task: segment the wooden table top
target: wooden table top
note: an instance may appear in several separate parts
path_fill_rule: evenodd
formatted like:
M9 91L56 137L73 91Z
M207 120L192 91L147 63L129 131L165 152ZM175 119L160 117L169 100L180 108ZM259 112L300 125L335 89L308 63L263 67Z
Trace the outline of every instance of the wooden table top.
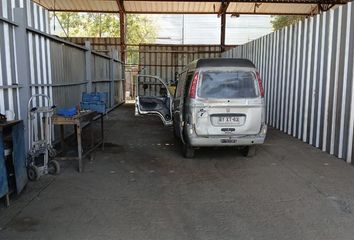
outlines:
M53 115L52 118L53 124L57 125L66 124L75 124L79 121L86 121L90 120L97 115L97 112L93 111L84 111L86 112L81 112L78 114L71 117L66 117L57 115Z

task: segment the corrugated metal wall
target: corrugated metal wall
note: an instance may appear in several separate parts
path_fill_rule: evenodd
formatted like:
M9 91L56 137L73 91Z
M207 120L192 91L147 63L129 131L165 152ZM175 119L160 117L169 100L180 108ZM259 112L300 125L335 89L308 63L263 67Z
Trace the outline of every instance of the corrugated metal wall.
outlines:
M139 45L139 73L146 75L154 75L158 76L168 83L175 81L178 73L182 71L183 67L194 60L200 58L216 58L221 56L221 49L220 45L167 45L157 44L145 45Z
M111 99L109 107L124 101L124 94L122 86L124 79L124 66L118 59L118 53L111 53L111 57L94 52L89 48L74 44L49 35L49 15L47 10L29 0L0 0L0 112L4 114L5 110L14 110L17 119L24 119L26 124L27 116L19 116L27 114L27 96L20 96L19 92L28 89L30 94L43 93L50 96L57 107L67 107L79 104L81 97L81 93L88 90L109 92ZM15 19L15 8L21 8L25 19ZM16 50L22 42L26 45L23 53L17 54ZM22 31L26 39L16 39L16 35ZM42 98L37 104L36 100L33 105L42 104ZM19 63L26 67L18 68ZM41 133L37 131L38 137ZM18 79L20 74L22 78ZM35 125L35 129L39 128Z
M14 17L13 10L16 7L24 7L24 1L15 1L1 0L0 3L0 113L4 114L6 110L14 111L18 118L20 116L19 101L19 89L17 71L17 67L15 41L15 31L16 25L14 21Z
M354 4L350 3L338 8L307 19L295 25L290 26L244 45L233 49L223 54L224 57L247 58L252 60L259 69L265 85L267 109L267 121L269 125L287 133L340 158L344 158L351 163L353 159L354 104L354 75L353 71L354 55Z
M52 86L53 92L53 100L56 105L62 107L69 107L74 105L80 102L80 93L85 92L87 88L87 84L86 75L84 70L86 66L85 57L85 50L58 42L50 41L51 57L51 64L53 84Z
M84 46L86 42L90 42L91 46L92 49L98 52L102 52L103 53L108 54L114 50L118 52L118 53L120 57L120 38L108 37L101 37L103 38L97 37L66 37L68 38L63 38L63 39L74 43L80 45Z

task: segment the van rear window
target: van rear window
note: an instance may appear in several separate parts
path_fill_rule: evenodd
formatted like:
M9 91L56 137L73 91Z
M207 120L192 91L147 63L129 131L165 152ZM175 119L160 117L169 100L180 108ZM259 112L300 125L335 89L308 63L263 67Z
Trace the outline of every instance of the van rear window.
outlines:
M201 71L199 76L200 84L198 90L198 96L202 98L216 98L220 99L225 98L254 98L258 97L258 93L257 84L254 73L250 71L216 71L214 70L210 71Z

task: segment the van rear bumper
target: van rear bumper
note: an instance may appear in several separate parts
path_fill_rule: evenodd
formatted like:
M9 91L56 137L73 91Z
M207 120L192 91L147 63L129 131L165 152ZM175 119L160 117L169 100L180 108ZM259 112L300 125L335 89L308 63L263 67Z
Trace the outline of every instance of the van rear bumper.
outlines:
M250 135L248 136L237 137L233 136L228 136L206 137L200 137L194 136L189 138L189 142L192 147L221 146L247 146L252 145L263 144L265 140L265 136L255 135Z

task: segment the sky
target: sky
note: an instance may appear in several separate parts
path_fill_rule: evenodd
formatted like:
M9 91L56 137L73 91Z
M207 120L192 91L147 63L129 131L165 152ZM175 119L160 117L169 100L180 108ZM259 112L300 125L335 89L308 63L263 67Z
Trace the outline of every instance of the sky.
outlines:
M220 19L215 15L153 15L152 17L158 26L158 36L157 43L174 44L220 44ZM228 15L226 21L226 44L234 45L237 44L243 44L250 41L272 32L272 27L270 22L271 18L270 16L261 15L242 15L239 17L232 17ZM184 36L182 33L184 25Z

